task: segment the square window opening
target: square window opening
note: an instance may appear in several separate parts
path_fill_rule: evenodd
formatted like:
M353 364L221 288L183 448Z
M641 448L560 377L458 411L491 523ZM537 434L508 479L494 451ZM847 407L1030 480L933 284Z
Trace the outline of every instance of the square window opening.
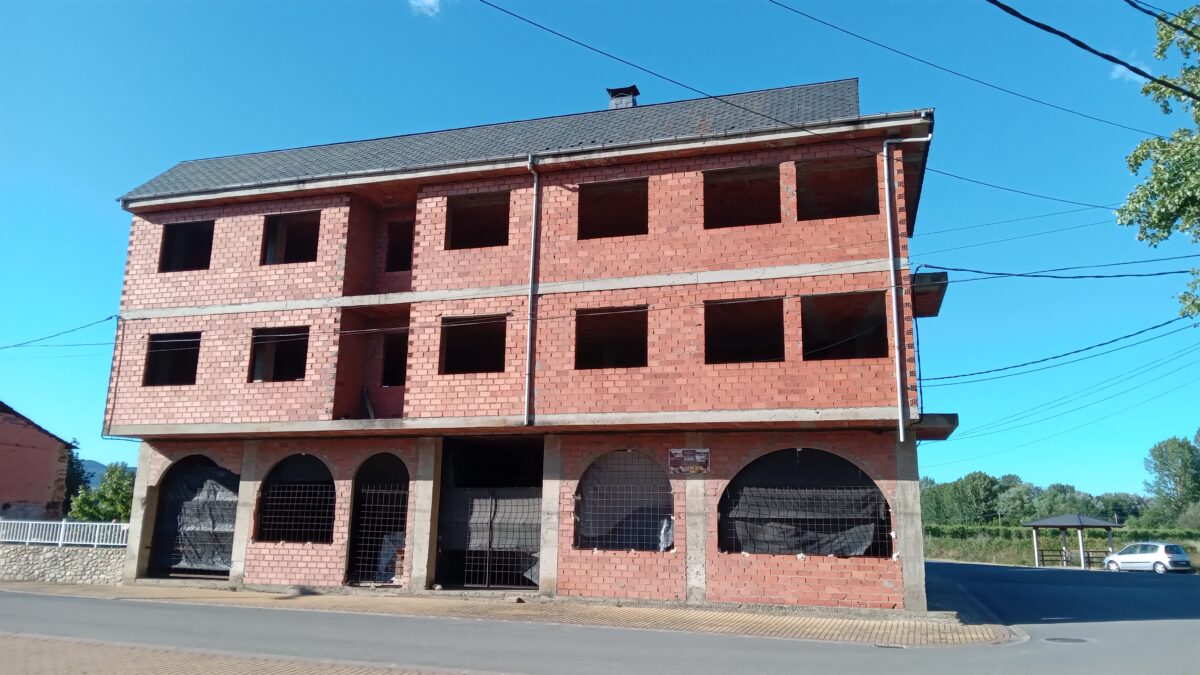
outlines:
M163 226L162 243L160 253L159 272L170 272L204 270L209 269L213 241L214 221L201 221L197 222L167 224Z
M642 179L580 185L579 191L578 240L639 235L648 234L648 179Z
M156 334L149 336L143 383L147 386L194 385L196 381L201 336L201 332L186 332L184 333Z
M441 327L440 374L456 374L502 372L505 368L505 344L507 315L489 315L487 316L443 317Z
M408 349L408 337L407 332L385 334L383 340L383 351L381 385L387 387L404 387L406 380Z
M262 265L314 262L317 258L320 223L320 212L268 216L266 220L261 261Z
M250 382L270 382L303 380L305 376L310 327L283 327L285 328L254 329L252 335L252 345Z
M458 195L449 197L447 207L446 240L446 250L452 250L504 246L508 244L509 226L509 192L499 192L476 195Z
M850 160L834 161L800 162L797 166L797 199L799 220L811 220L879 214L880 210L877 168L874 156Z
M387 228L387 247L385 267L386 272L412 271L414 235L414 223L411 221L389 222Z
M803 358L810 361L841 359L879 358L888 356L885 307L887 293L879 292L809 296L801 299Z
M785 350L783 308L783 298L765 298L713 301L705 302L705 363L710 364L753 362L779 362L785 360Z
M648 318L648 306L576 310L575 370L610 368L634 368L647 366Z
M777 223L781 221L779 165L711 171L704 172L704 228L711 229Z

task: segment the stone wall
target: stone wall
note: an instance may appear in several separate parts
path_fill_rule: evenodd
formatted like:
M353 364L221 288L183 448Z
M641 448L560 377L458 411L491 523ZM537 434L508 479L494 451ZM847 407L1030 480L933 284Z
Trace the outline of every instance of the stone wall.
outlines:
M119 585L126 547L93 547L0 544L0 580L11 581L31 581L107 585Z

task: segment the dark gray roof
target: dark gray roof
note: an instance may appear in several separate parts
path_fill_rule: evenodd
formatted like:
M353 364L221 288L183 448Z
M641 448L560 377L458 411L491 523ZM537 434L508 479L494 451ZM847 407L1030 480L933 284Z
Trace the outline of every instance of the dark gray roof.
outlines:
M1024 526L1037 527L1060 528L1118 528L1123 526L1108 521L1079 514L1063 514L1035 521L1022 523Z
M182 162L123 196L123 201L195 194L237 188L283 184L312 179L386 173L525 156L537 154L699 137L714 137L859 116L858 85L857 78L720 96L748 111L712 98L698 99L376 139Z

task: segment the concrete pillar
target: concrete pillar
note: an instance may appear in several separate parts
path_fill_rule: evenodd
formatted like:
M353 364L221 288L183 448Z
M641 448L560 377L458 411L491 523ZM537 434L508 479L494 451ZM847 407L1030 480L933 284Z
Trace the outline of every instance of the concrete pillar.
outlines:
M1039 543L1038 528L1034 527L1032 531L1034 554L1034 567L1041 567L1041 559L1039 547Z
M918 466L915 440L910 437L905 442L896 442L895 451L897 466L895 502L892 506L897 524L896 549L900 556L902 571L904 608L911 611L927 611L925 580L925 562L923 542Z
M560 436L550 435L545 437L543 448L543 481L541 505L541 528L539 558L539 590L542 595L555 596L557 591L557 568L559 544L560 504L563 475L563 462Z
M707 488L710 479L708 474L684 474L685 492L686 574L685 597L688 603L705 603L707 586L706 569L708 510ZM704 448L703 433L685 433L685 446L689 448Z
M259 447L259 441L244 441L238 493L238 502L236 514L229 579L232 586L241 587L243 583L244 569L248 545L253 533L255 508L260 485L257 473L257 451Z
M418 460L416 477L413 482L414 498L414 512L413 533L411 541L411 553L410 588L414 590L424 590L430 588L433 582L436 561L438 516L440 497L442 458L442 438L424 437L417 440Z
M122 577L125 584L133 583L137 579L146 575L152 543L157 507L158 489L148 484L151 472L150 463L153 447L148 442L142 442L139 447L126 554Z

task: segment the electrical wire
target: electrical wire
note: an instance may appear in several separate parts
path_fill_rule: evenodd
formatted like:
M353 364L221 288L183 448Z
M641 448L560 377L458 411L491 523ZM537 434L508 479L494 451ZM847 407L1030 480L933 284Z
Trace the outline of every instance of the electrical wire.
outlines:
M115 315L111 315L102 319L52 334L8 345L0 346L0 350L9 349L26 346L39 342L82 330L108 321L118 317Z
M1166 19L1165 17L1141 6L1143 3L1139 3L1132 0L1124 0L1130 7L1139 12L1150 16L1159 22L1177 31L1182 32L1196 40L1200 40L1200 35L1185 27L1176 24Z
M1137 278L1149 278L1176 275L1192 274L1192 270L1175 270L1139 273L1072 275L1052 274L1037 272L1020 273L991 271L963 268L948 267L933 265L921 265L922 268L986 275L982 277L964 280L970 281L982 278L1025 278L1071 280L1086 279L1114 279Z
M1014 8L997 0L983 0L1027 24L1068 41L1075 46L1104 60L1125 68L1131 72L1147 80L1172 90L1196 102L1200 102L1200 96L1174 83L1155 76L1137 66L1105 52L1098 50L1079 39L1065 32L1054 27L1026 16Z
M1167 137L1160 134L1103 118L1049 102L981 79L947 67L880 42L832 23L777 0L765 0L769 3L800 16L852 37L911 60L980 85L1053 109L1107 125L1143 134L1163 138Z
M717 95L710 94L702 90L586 43L507 9L488 0L477 0L481 3L513 18L593 52L664 81L697 94L704 98L714 100L793 129L815 136L821 136L817 132L752 109ZM1041 194L997 184L926 166L925 171L970 183L1016 194L1079 206L1103 209L1108 207L1095 204ZM827 139L878 156L883 156L882 152L860 146L843 139Z

